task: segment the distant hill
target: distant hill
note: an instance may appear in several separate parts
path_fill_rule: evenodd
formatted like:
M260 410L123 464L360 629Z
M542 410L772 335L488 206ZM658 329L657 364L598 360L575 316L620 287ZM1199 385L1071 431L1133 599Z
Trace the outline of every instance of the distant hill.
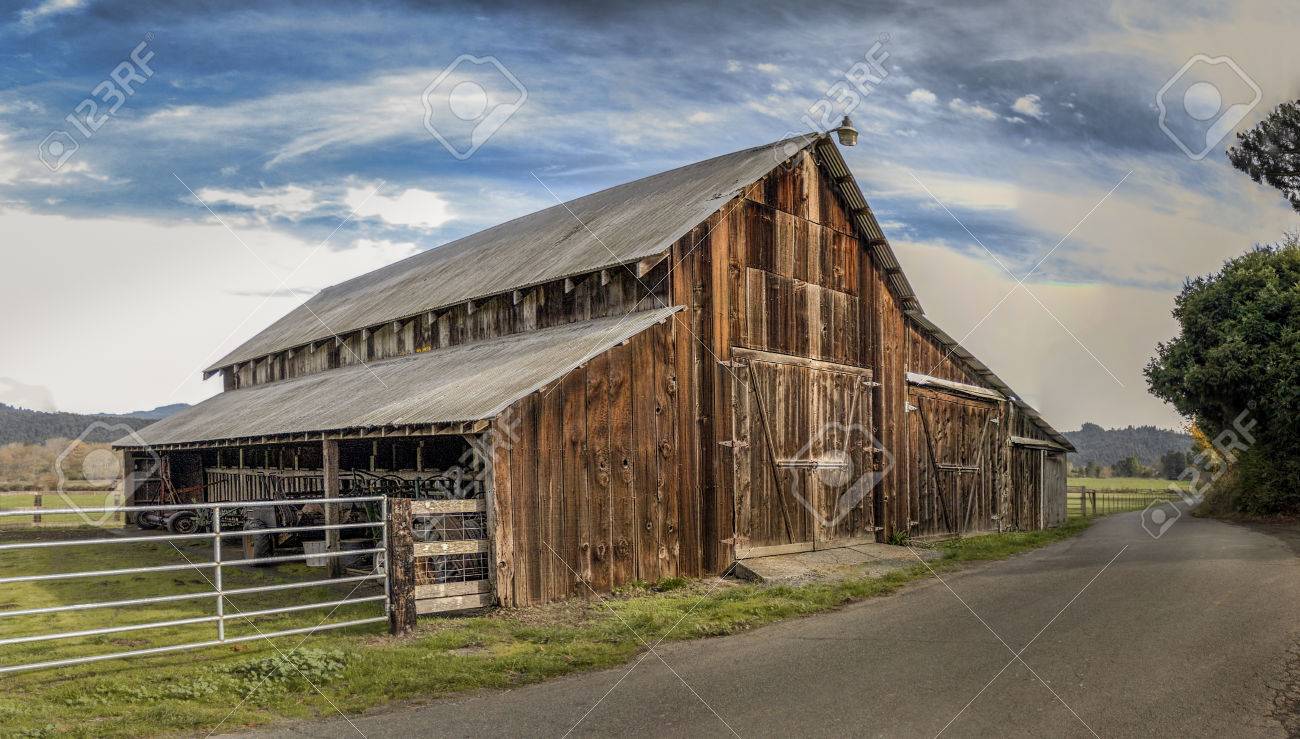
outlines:
M192 406L185 403L178 403L158 407L147 411L137 411L119 415L128 418L150 420L161 420Z
M176 404L128 414L82 414L34 411L0 404L0 445L16 442L39 444L51 438L79 438L84 431L97 422L111 427L92 429L85 439L94 442L107 442L115 440L123 435L121 426L139 429L189 406L185 404Z
M1192 437L1182 432L1150 426L1105 429L1093 423L1083 423L1081 430L1064 432L1065 436L1079 451L1068 455L1072 464L1082 466L1094 462L1104 465L1110 465L1129 456L1136 456L1144 465L1155 467L1162 455L1170 451L1187 451L1192 445Z

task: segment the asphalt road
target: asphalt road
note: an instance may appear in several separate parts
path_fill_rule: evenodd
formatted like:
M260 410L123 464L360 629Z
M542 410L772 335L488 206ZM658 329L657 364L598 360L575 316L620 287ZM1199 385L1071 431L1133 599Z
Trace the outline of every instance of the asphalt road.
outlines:
M1140 529L1137 513L1105 518L1077 538L1005 561L918 584L896 595L730 637L664 645L638 665L579 675L510 691L483 693L277 730L273 736L403 737L438 736L745 736L1075 736L1273 736L1300 735L1300 532L1241 526L1183 516L1157 541Z

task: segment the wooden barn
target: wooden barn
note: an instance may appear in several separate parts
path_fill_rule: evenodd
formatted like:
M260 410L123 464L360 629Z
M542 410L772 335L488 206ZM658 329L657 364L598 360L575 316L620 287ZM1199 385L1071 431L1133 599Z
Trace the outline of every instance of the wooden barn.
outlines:
M426 526L435 540L476 540L483 543L451 548L421 576L441 594L473 594L472 603L532 604L641 581L721 572L738 559L852 544L1051 526L1064 521L1067 441L983 364L927 319L885 236L835 144L826 136L779 142L703 161L589 195L497 226L326 289L206 370L223 377L224 393L143 430L124 450L137 496L153 484L176 495L228 500L266 498L292 491L337 494L363 490L438 502L417 510L459 516L459 536Z

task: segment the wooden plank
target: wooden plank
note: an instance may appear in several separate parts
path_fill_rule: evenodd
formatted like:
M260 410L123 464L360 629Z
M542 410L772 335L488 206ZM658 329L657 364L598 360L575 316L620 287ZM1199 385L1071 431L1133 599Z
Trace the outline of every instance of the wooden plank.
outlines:
M590 582L593 589L600 593L609 592L612 586L613 568L613 554L610 517L612 508L609 421L609 356L607 352L597 356L588 364L585 406L587 430L586 480L587 497L590 501L586 526L591 556Z
M519 402L519 432L511 453L512 512L515 522L515 553L516 557L515 578L516 605L528 605L541 602L542 593L541 574L543 548L540 542L537 510L539 497L537 429L537 395L533 394Z
M654 400L655 415L654 432L655 447L651 452L657 456L656 498L658 502L656 523L660 545L660 572L662 577L682 575L680 538L682 513L680 479L682 475L681 460L677 437L678 419L676 397L676 360L670 325L653 327L648 334L652 344L651 355L655 359Z
M417 612L414 589L416 581L415 564L416 559L410 500L391 497L387 502L389 507L388 520L389 527L386 556L389 564L387 573L390 604L388 609L390 633L396 635L407 634L415 628Z
M429 599L415 601L418 615L424 615L482 608L491 606L493 602L491 592L478 594Z
M550 602L567 595L572 577L570 570L571 564L565 560L562 525L563 474L564 452L562 391L557 384L538 392L538 490L539 496L538 515L542 584L541 602Z
M483 499L459 499L455 500L412 500L412 511L414 515L428 515L454 513L462 513L485 512L487 508L487 501Z
M494 576L495 589L501 604L508 607L515 607L515 579L516 575L515 546L517 532L514 517L514 494L511 475L511 454L517 429L513 424L517 422L516 412L513 406L495 420L490 436L492 455L492 464L490 472L492 483L492 514L495 522L491 529L492 549L495 561Z
M814 542L808 541L756 547L738 548L736 552L736 559L748 559L752 558L813 551L815 547Z
M610 400L611 499L611 538L613 549L613 565L612 586L617 587L629 584L636 578L635 544L636 536L634 529L636 517L635 497L636 451L633 438L633 381L631 376L632 360L630 345L624 344L609 350L610 368L609 392Z
M562 575L568 595L586 591L591 578L589 550L580 539L580 521L586 512L585 488L586 464L584 453L586 442L586 411L585 407L586 369L578 368L568 374L557 391L561 396L563 427L563 473L561 491L561 530L559 539L563 546L558 548L565 561Z
M906 380L908 384L924 387L932 387L962 394L981 399L1000 401L1006 399L1000 392L986 388L961 382L954 381L915 372L906 372Z
M471 540L442 541L428 542L417 542L414 546L416 557L426 557L457 554L468 554L486 552L490 551L490 541L486 539Z
M860 376L867 380L872 379L873 373L871 368L852 365L763 350L759 350L736 346L732 348L733 356L739 359L749 359L776 364L784 364L826 371L847 373Z
M680 497L679 535L680 547L679 574L694 576L702 574L704 529L699 506L701 489L697 486L695 454L698 446L696 442L696 417L693 411L695 396L691 362L693 341L689 326L697 306L692 287L693 266L698 260L697 253L685 253L681 249L692 250L695 241L679 242L675 247L670 269L670 303L687 306L684 311L673 316L670 325L669 339L674 355L672 389L675 408L675 442L677 451ZM697 238L694 229L687 239Z
M636 569L636 579L653 584L661 578L659 552L662 542L662 495L660 491L660 472L658 462L656 427L657 416L656 401L656 361L650 336L645 332L632 339L630 380L633 388L632 431L636 465L633 480L634 561Z
M414 590L414 597L418 600L485 593L491 592L492 588L490 580L479 580L473 581L437 584L415 585Z

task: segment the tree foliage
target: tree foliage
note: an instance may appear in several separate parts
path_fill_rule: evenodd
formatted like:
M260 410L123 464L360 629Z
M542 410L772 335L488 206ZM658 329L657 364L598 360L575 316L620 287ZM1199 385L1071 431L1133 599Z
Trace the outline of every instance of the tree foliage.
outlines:
M1152 392L1192 419L1210 440L1243 424L1251 424L1250 447L1242 456L1252 457L1240 479L1245 491L1238 507L1256 513L1300 509L1300 425L1294 422L1300 415L1300 261L1300 245L1294 235L1279 245L1259 247L1227 262L1219 273L1188 280L1175 302L1173 314L1181 328L1179 336L1161 345L1144 371Z
M1249 175L1253 181L1265 183L1279 190L1296 211L1300 213L1300 101L1283 103L1254 128L1238 134L1238 144L1227 151L1229 160L1233 166Z

